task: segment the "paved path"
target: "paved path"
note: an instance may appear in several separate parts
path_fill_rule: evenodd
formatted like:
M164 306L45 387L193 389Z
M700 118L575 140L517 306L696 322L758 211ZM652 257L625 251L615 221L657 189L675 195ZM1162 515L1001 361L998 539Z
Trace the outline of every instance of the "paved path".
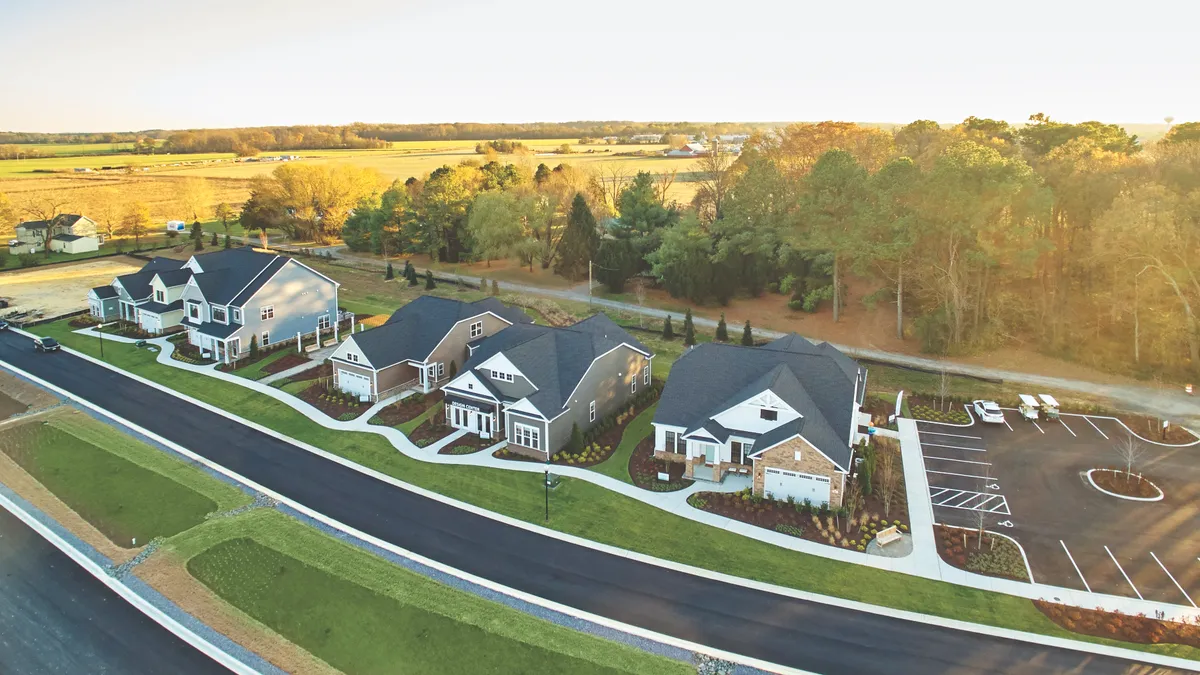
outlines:
M225 668L186 643L128 603L2 507L0 511L0 673L16 675L94 673L229 673Z
M717 574L642 560L637 556L557 535L548 535L526 525L475 512L397 480L363 471L266 429L248 426L225 412L162 390L70 352L34 356L25 337L13 333L0 336L0 359L67 390L205 458L357 530L459 570L547 600L651 630L776 663L827 674L850 673L1016 672L1042 673L1074 671L1086 667L1089 672L1127 672L1131 664L1124 659L969 632L895 616L904 614L831 599L808 600L805 593L725 578Z
M1132 385L1100 384L1081 380L1048 376L959 363L834 343L839 349L855 357L890 364L937 371L942 368L952 374L1025 383L1049 392L1066 391L1109 398L1123 409L1167 417L1200 428L1200 401L1179 391ZM591 298L577 287L569 290L551 289L507 282L502 285L503 290L578 302L590 302L596 306L662 319L669 315L680 321L678 313L600 298ZM357 256L343 246L331 249L339 256L360 263L384 268L385 263L371 258ZM479 277L439 272L436 276L475 284L479 284ZM716 321L696 316L694 322L698 327L716 328ZM780 332L756 328L756 335L772 338L782 336Z
M309 353L310 361L298 365L260 379L258 382L267 385L278 380L282 380L307 370L318 366L336 351L339 345L332 345Z

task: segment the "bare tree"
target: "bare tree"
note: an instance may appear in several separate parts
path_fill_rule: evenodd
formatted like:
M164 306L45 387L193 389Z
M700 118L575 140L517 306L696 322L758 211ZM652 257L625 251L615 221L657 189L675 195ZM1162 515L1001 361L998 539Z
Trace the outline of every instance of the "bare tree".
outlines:
M698 184L697 192L693 202L702 220L708 223L714 222L721 217L725 201L734 181L734 174L730 171L735 158L731 153L721 152L715 144L713 148L708 154L700 156L693 168Z
M1117 453L1125 465L1126 478L1127 483L1131 477L1134 465L1138 463L1144 453L1144 449L1141 443L1131 434L1126 434L1128 435L1114 444L1114 449Z
M54 222L61 215L67 204L67 199L47 193L29 200L24 207L25 212L34 219L45 221L46 227L42 232L44 255L49 257L51 251L50 244L54 234Z
M626 166L622 163L606 163L597 168L592 175L592 182L599 199L611 213L616 213L618 201L621 193L631 180Z
M898 474L896 470L895 454L891 448L881 446L878 461L878 469L880 498L883 504L885 517L889 516L890 510L890 505L898 490Z
M939 408L945 411L946 406L945 405L946 398L949 393L949 377L944 362L939 367L939 382L938 386Z
M667 196L670 189L676 180L678 172L678 169L673 168L669 171L665 171L656 175L654 181L654 188L660 204L665 207L667 204Z
M844 507L846 509L847 521L847 531L848 533L855 518L855 514L862 505L862 491L857 475L850 485L845 496Z

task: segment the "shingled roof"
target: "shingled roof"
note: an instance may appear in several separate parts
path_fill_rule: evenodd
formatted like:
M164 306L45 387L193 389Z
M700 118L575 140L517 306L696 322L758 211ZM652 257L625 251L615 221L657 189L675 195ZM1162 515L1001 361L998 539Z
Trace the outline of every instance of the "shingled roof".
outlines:
M200 270L193 278L207 302L219 305L238 305L244 302L288 262L288 258L246 246L193 256Z
M150 297L151 293L150 283L156 274L171 270L178 270L184 265L184 261L161 257L156 257L151 260L137 272L130 274L118 276L116 279L130 296L134 300L139 300Z
M849 442L855 425L854 402L862 402L863 386L855 387L860 377L865 379L865 369L828 343L815 344L794 333L760 347L746 347L713 343L703 344L689 351L674 364L656 410L654 423L683 427L690 433L703 428L711 434L708 426L719 413L769 390L798 412L802 417L759 436L755 441L754 452L760 453L796 435L804 437L842 469L848 470L851 457ZM729 435L716 436L723 442Z
M624 344L650 357L653 353L604 314L598 314L568 327L553 327L530 324L513 326L483 340L463 370L473 369L500 352L538 389L526 399L545 416L551 418L557 415L567 406L570 396L596 358Z
M369 362L378 369L405 361L424 362L455 324L463 320L482 315L489 312L512 324L530 323L531 319L520 309L506 306L497 299L490 297L471 303L428 295L423 295L399 309L381 326L352 335L352 339Z

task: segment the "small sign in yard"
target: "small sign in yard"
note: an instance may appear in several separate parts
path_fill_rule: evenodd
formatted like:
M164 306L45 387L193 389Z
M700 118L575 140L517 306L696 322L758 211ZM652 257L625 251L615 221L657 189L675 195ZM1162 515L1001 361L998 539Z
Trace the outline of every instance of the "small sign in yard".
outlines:
M665 482L669 482L670 478L670 474L667 472L658 472L657 475L658 480Z

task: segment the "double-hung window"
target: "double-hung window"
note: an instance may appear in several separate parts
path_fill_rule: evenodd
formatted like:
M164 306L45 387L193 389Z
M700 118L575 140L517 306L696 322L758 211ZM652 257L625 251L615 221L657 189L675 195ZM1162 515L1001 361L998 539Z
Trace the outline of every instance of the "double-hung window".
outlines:
M589 410L589 422L595 422L597 417L596 408L596 401L590 401Z
M667 430L664 434L664 440L665 450L670 452L677 453L681 452L679 445L678 432Z
M270 335L269 331L262 331L260 339L260 346L264 347L271 343L269 341L270 339Z
M514 439L517 444L527 448L540 449L540 429L530 426L518 423L514 423Z
M483 321L476 321L478 322L471 323L469 329L470 338L473 339L480 337L483 333Z
M632 393L636 394L637 390L637 379L636 375L632 378L631 385L631 393Z
M235 307L231 309L231 316L233 321L237 323L242 323L241 309Z
M166 299L165 292L161 290L155 290L154 297L155 295L155 301L159 303L165 303Z
M201 309L199 303L189 302L188 305L188 316L192 319L199 321L201 320Z
M643 385L649 386L651 382L651 369L649 365L646 365L643 369Z
M226 314L226 309L223 307L219 307L214 305L211 309L212 315L212 319L214 322L227 323Z
M513 374L499 371L495 370L491 370L491 376L493 380L494 380L512 383L515 379Z
M260 320L264 321L269 320L274 318L274 310L273 305L269 305L260 308Z
M331 325L331 320L329 314L323 314L318 319L318 329L323 330L329 329Z

